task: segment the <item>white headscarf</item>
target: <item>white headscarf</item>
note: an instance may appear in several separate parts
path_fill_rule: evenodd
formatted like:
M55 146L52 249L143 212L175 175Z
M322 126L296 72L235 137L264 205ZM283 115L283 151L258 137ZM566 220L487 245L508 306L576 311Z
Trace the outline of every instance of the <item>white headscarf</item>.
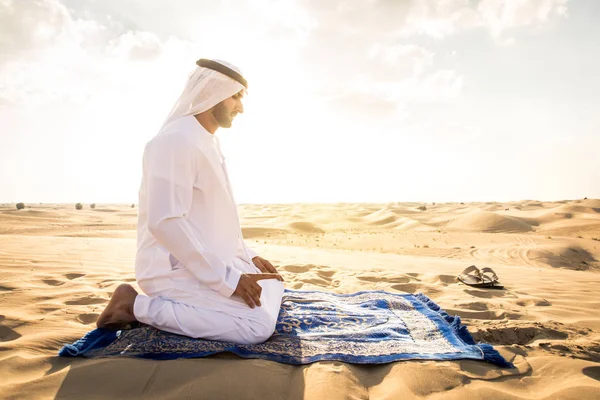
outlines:
M222 101L232 96L245 88L242 84L228 76L214 70L203 67L196 67L189 76L185 87L179 98L174 105L163 125L163 127L169 123L181 117L191 115L196 115L210 109ZM211 60L229 68L242 75L241 71L233 65L221 60Z

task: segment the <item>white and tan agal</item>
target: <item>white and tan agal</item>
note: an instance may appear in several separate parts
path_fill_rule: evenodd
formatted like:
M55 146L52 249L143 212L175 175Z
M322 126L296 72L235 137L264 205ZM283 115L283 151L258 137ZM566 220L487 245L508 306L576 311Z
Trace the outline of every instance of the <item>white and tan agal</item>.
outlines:
M139 197L138 246L136 261L136 276L139 286L146 294L136 296L133 312L137 320L163 330L192 337L246 343L264 342L273 333L284 291L282 282L273 279L259 281L261 288L261 307L250 308L239 296L232 296L242 273L260 273L251 260L256 254L247 247L242 237L237 210L217 137L206 130L194 116L210 109L222 101L245 89L241 83L214 69L199 66L191 74L184 90L158 134L146 145L143 160L143 174ZM241 76L240 70L227 63L211 60L234 71Z

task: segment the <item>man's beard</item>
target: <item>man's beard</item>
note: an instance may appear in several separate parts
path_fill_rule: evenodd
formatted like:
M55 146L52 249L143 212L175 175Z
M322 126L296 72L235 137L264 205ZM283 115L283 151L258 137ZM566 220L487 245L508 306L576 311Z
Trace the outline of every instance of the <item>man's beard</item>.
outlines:
M233 118L226 108L223 103L218 103L212 110L213 115L217 121L220 127L227 128L231 127Z

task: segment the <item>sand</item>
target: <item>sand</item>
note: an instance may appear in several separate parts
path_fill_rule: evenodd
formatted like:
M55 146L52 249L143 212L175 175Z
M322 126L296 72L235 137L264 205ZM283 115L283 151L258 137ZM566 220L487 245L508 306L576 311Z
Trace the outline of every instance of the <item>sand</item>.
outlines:
M125 281L135 285L134 273L136 208L125 205L102 205L75 211L74 205L32 204L18 211L13 204L0 205L0 398L76 398L339 399L443 398L448 399L600 399L600 236L600 200L588 199L556 202L522 201L507 203L467 203L429 204L421 211L418 203L254 205L240 206L244 234L251 246L279 267L288 288L325 290L340 293L368 290L427 294L451 314L460 315L476 339L491 343L518 368L506 371L478 361L412 361L372 366L327 362L296 366L225 356L186 360L160 361L114 358L93 360L57 358L57 350L89 331L117 285ZM476 289L459 284L454 277L469 265L493 267L506 287L505 291Z

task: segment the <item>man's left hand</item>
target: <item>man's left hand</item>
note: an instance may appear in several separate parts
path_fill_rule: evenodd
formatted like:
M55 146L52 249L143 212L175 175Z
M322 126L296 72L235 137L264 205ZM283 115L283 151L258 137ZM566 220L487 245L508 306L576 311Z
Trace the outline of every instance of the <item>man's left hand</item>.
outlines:
M254 264L261 272L266 273L273 273L277 274L281 276L272 264L267 260L259 256L255 256L252 260Z

